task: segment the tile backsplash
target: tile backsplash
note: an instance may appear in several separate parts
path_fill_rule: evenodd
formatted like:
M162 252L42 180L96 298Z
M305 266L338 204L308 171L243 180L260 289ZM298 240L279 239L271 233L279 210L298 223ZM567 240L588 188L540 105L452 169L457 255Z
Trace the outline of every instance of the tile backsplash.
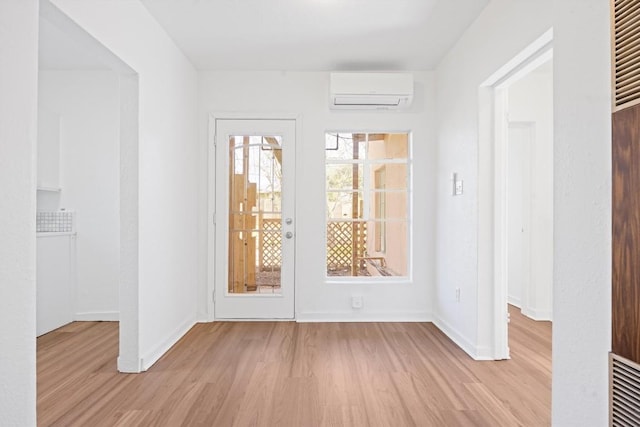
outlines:
M74 232L74 212L70 211L38 211L36 214L36 232Z

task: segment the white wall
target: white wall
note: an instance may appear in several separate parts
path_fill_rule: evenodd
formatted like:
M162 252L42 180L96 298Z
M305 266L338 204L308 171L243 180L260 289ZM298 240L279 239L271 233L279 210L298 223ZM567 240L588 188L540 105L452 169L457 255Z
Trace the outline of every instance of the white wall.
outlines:
M19 427L36 425L35 286L35 218L37 99L37 68L38 4L36 0L10 0L0 2L0 105L0 175L2 220L0 224L0 312L0 410L3 425Z
M59 169L60 179L59 208L76 211L76 286L73 304L73 317L77 320L118 320L119 240L119 84L117 75L111 71L63 71L41 70L39 77L39 107L56 113L60 121L60 165Z
M552 419L555 426L602 426L608 423L608 353L611 347L611 128L609 2L597 0L563 0L555 2L554 17L554 182L554 267L553 384Z
M490 3L447 55L436 70L438 118L438 179L437 198L436 297L437 325L473 356L479 358L493 358L493 289L492 272L478 272L479 255L487 255L493 248L479 247L479 234L491 231L478 229L479 201L478 195L479 87L483 82L551 27L551 1L523 1L495 0ZM465 181L465 195L451 197L451 175L454 171ZM460 288L460 302L456 302L455 288Z
M531 195L529 152L533 143L534 123L511 123L508 129L508 158L507 173L508 177L506 193L507 213L507 273L508 303L521 308L523 301L523 291L529 291L530 257L529 203Z
M524 314L537 320L551 320L552 311L553 253L553 77L551 67L543 70L535 70L508 88L509 102L508 110L510 122L531 122L535 127L535 139L531 147L529 163L531 168L530 187L530 277L528 289L523 293L522 310Z
M196 137L197 102L196 95L197 75L192 65L139 1L116 2L101 0L82 1L66 0L54 0L53 3L135 71L138 75L139 95L138 100L139 148L138 195L139 199L138 240L139 277L137 298L139 342L130 341L138 358L120 359L120 368L133 371L150 366L195 323L198 240L197 206ZM121 306L126 303L123 298L135 300L136 294L121 296Z
M553 424L560 426L599 426L607 424L607 353L610 348L610 285L611 280L610 195L610 107L609 4L598 0L543 1L539 2L493 0L437 69L438 107L438 172L437 307L440 323L471 352L481 354L487 342L491 341L488 317L493 308L485 287L477 285L487 279L476 271L478 252L477 235L485 231L477 229L477 195L478 85L551 26L553 18L554 38L554 156L553 388ZM449 173L459 171L466 180L467 197L449 198ZM461 304L455 304L454 287L463 286Z
M244 112L250 115L286 113L300 115L302 131L296 142L297 174L296 225L296 316L298 320L353 320L431 319L434 264L434 191L435 187L434 92L432 73L414 73L416 94L413 107L406 112L378 112L330 111L328 107L328 86L329 74L325 72L200 72L200 156L199 167L202 179L200 191L201 205L206 207L207 193L207 152L209 113ZM413 137L413 280L394 284L361 284L327 283L325 257L325 210L324 203L325 179L324 170L325 166L324 133L331 130L398 131L412 131ZM206 287L200 289L199 317L208 319ZM350 298L352 294L363 295L363 309L352 310ZM201 208L201 223L205 231L208 218ZM206 249L206 236L203 232L200 243L201 252ZM200 270L201 277L206 274L206 257Z
M38 119L37 169L37 182L38 188L54 189L59 187L60 175L59 167L60 159L60 119L59 115L52 111L41 108L39 98ZM38 202L40 202L41 195L46 192L38 191ZM55 202L58 201L56 196Z

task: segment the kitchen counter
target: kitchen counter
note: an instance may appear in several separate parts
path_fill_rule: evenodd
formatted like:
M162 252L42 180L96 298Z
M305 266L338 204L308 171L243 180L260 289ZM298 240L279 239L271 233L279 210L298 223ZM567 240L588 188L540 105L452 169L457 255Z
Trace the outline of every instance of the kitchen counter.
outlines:
M77 232L36 232L36 236L37 238L46 237L69 236L75 236Z

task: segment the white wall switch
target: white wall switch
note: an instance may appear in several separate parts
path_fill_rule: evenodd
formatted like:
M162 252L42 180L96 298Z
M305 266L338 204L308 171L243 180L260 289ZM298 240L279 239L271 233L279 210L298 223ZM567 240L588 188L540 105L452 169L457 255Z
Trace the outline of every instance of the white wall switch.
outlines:
M453 185L453 195L462 195L463 193L463 180L458 177L457 173L453 173L452 177Z
M463 193L463 181L461 180L457 180L455 183L455 195L462 195Z

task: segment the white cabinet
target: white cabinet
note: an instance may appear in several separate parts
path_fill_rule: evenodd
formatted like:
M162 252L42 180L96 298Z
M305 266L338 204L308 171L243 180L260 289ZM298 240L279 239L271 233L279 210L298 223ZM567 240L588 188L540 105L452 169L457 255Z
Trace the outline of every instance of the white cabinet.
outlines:
M73 318L73 296L75 261L75 234L69 233L38 233L37 243L36 312L36 332L38 336L71 322Z

